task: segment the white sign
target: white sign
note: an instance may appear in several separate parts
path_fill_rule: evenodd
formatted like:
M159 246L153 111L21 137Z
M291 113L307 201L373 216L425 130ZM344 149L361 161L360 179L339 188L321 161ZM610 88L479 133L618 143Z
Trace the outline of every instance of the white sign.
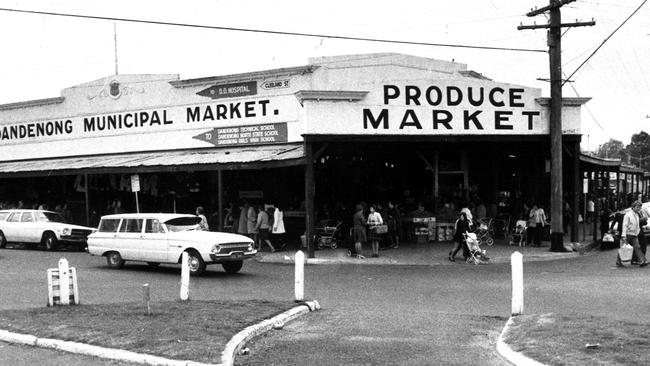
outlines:
M583 180L583 193L586 194L588 193L589 181L589 179L585 178Z
M447 79L445 80L416 80L410 83L387 81L372 88L362 100L351 102L334 101L329 103L326 97L318 101L308 100L304 102L307 113L307 134L400 135L421 135L425 136L440 135L541 135L549 133L548 106L541 105L537 100L542 92L538 89L488 81L474 81L466 79ZM562 131L574 133L579 130L579 116L580 106L570 107L564 106L563 112L566 117Z
M302 126L299 122L299 104L293 94L266 98L250 97L193 104L88 115L67 116L42 120L30 120L0 125L0 160L26 159L146 151L204 148L214 146L211 143L195 139L197 135L215 128L226 128L237 126L286 123L288 139L293 142L302 140Z
M134 192L139 192L140 190L140 183L139 176L138 174L134 174L132 175L131 176L131 191Z

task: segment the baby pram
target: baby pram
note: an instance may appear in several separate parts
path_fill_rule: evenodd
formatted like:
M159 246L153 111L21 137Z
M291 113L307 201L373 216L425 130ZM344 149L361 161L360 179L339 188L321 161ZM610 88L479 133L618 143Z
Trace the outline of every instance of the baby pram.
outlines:
M467 233L463 235L469 250L470 255L467 259L467 263L476 265L489 263L489 259L490 259L487 255L486 251L480 248L480 243L475 233Z
M323 220L318 222L318 223L314 228L316 234L315 237L315 242L319 250L328 247L334 249L338 248L338 240L339 232L342 222L340 221L327 220Z
M526 242L526 236L527 222L524 220L517 220L514 229L510 236L509 245L525 246Z
M491 247L494 243L494 230L491 218L484 218L478 220L478 224L475 232L477 237L481 245L485 244Z

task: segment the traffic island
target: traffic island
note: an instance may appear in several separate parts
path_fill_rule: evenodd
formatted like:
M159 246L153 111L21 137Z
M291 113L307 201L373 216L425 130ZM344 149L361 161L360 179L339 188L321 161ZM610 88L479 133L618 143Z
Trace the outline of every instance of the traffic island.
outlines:
M316 302L301 303L252 300L248 301L220 301L158 302L151 305L151 316L140 303L90 305L0 311L0 341L55 349L70 352L136 363L162 365L186 365L223 364L226 349L233 349L233 354L243 347L242 341L233 348L231 340L243 330L253 328L256 332L249 332L254 336L279 324L283 324L318 307ZM224 360L229 362L234 356ZM243 337L244 342L251 338ZM270 321L271 327L266 326Z
M521 315L510 318L497 342L497 351L515 365L554 365L558 364L571 365L590 365L601 364L634 365L647 364L650 351L650 341L647 337L648 323L637 323L616 320L600 316L573 314L551 314Z

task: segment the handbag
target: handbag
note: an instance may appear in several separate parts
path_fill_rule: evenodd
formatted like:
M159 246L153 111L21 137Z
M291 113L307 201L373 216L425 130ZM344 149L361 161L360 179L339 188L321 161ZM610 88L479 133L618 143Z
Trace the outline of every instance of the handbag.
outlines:
M388 226L386 225L375 225L377 226L373 226L373 229L376 234L384 234L388 232Z
M631 262L632 257L633 253L633 247L629 244L626 243L618 249L618 254L621 261L622 262Z

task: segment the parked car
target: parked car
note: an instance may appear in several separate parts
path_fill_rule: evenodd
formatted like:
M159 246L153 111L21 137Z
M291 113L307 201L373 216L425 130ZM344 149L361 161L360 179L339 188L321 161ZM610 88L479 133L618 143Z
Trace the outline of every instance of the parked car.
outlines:
M141 213L137 214L120 214L103 216L100 221L98 231L88 237L88 252L93 255L106 257L108 266L112 268L121 268L125 261L137 261L146 262L153 267L163 263L180 263L183 251L188 253L190 275L201 275L208 264L220 264L227 273L236 273L242 268L244 260L254 257L257 252L254 248L252 239L245 236L230 233L203 231L199 229L200 217L186 214Z
M85 248L88 235L97 229L67 223L61 214L52 211L38 210L15 209L13 210L4 210L0 211L0 248L6 247L7 242L21 242L31 244L41 244L48 250L55 250L60 243L73 243Z

